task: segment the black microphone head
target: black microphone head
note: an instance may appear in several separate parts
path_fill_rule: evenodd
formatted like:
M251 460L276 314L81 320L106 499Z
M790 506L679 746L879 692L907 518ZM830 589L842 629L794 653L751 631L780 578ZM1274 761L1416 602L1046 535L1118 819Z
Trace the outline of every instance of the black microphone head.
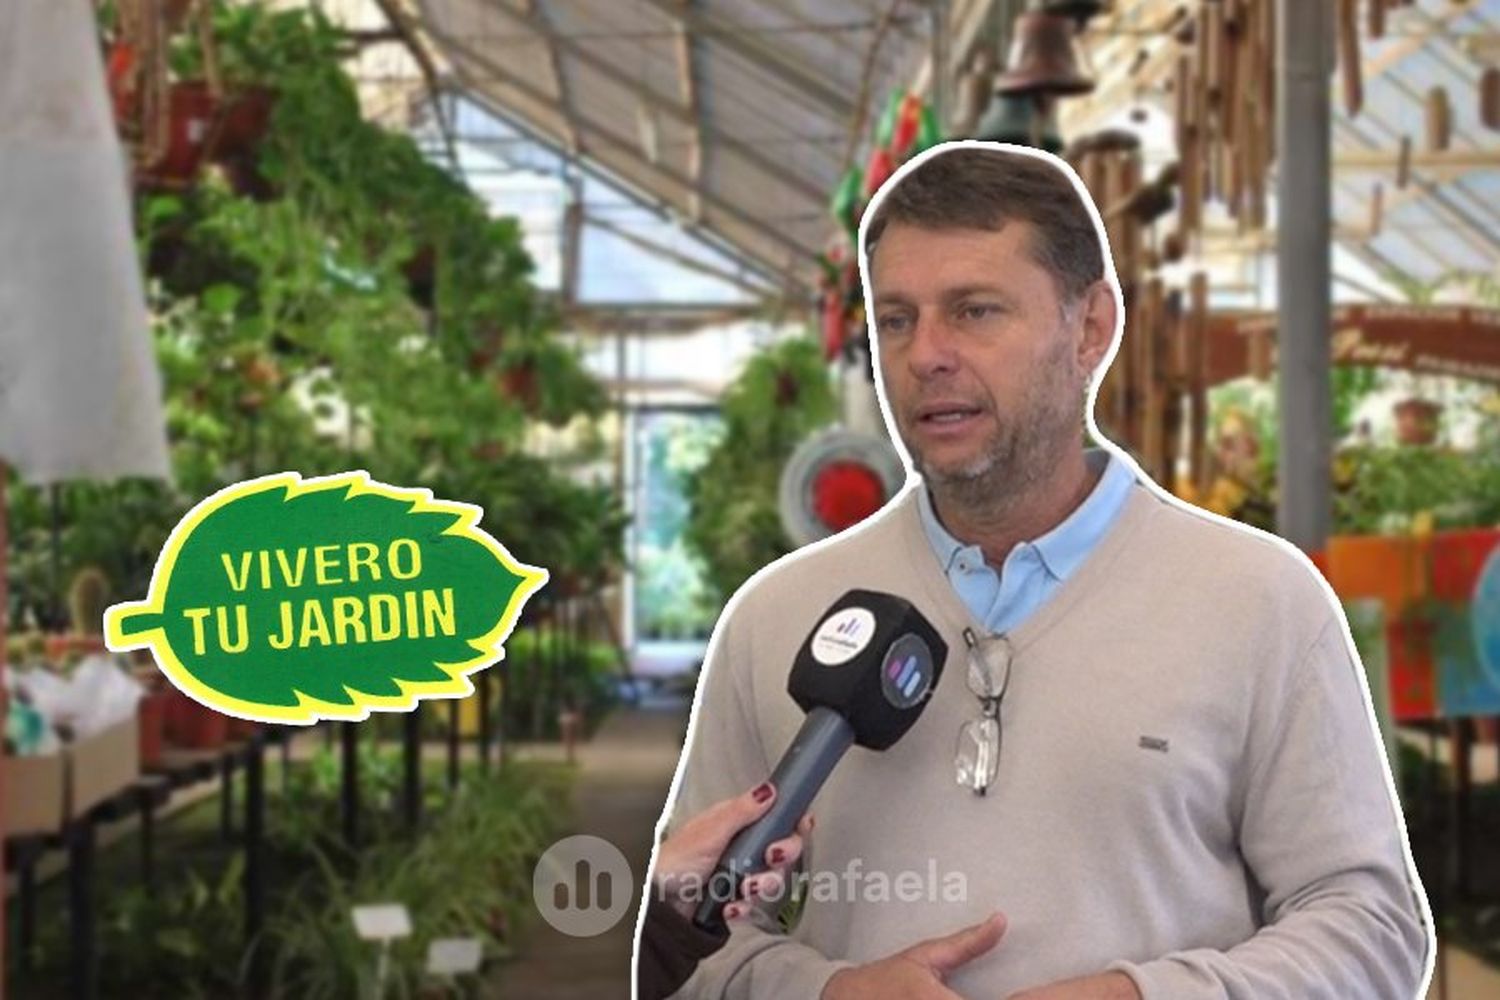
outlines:
M937 631L911 603L897 595L856 588L845 593L823 615L799 651L788 682L788 692L805 712L817 707L832 709L851 723L857 744L875 750L885 750L903 737L920 716L941 675L949 648Z

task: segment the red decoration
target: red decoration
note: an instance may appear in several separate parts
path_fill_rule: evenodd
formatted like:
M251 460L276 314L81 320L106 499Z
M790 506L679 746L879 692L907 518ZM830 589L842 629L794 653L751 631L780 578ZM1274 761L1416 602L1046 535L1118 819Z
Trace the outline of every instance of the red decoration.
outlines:
M1474 600L1481 572L1494 551L1500 548L1500 531L1493 529L1471 529L1467 530L1435 533L1432 538L1432 577L1431 596L1442 601L1467 604Z
M923 104L919 95L907 94L902 102L892 135L890 152L898 161L904 160L915 144L921 128Z
M895 161L890 152L882 148L877 148L872 151L866 166L863 194L867 199L871 198L894 172L895 166Z
M1386 632L1392 713L1397 722L1433 718L1438 715L1437 675L1432 646L1436 626L1432 621L1419 618L1399 618L1386 623Z
M842 350L847 330L845 321L843 295L838 289L831 288L824 291L822 298L821 320L824 360L833 360Z
M867 465L852 461L835 461L822 468L814 478L812 485L814 511L819 520L835 532L844 530L878 511L886 500L884 483L878 473Z

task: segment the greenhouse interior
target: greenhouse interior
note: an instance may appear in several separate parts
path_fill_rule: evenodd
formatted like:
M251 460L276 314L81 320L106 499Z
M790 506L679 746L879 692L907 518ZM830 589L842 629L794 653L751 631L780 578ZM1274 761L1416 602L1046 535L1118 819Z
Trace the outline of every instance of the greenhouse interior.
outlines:
M647 960L710 931L704 909L662 945L648 898L687 853L724 872L734 845L795 835L801 872L863 850L847 788L882 779L894 858L915 821L999 852L1049 835L1004 788L1055 780L1059 797L1127 779L1143 761L1093 771L1088 724L1040 734L1023 656L997 696L949 640L914 708L906 669L873 682L884 709L934 710L889 752L849 718L799 694L775 656L749 688L729 615L773 614L772 583L892 524L918 474L900 443L862 233L880 204L886 241L926 228L893 194L923 166L1000 143L1072 183L1100 228L1122 333L1091 396L1090 432L1138 491L1235 537L1269 536L1343 628L1360 673L1312 735L1337 780L1371 777L1428 946L1405 956L1425 998L1500 998L1500 0L4 0L0 20L0 677L6 722L0 781L5 873L0 996L14 998L530 998L875 996L852 974L1007 908L1006 875L972 874L986 898L959 906L794 898L775 927L725 929L672 980L647 989ZM994 952L889 996L1076 998L1416 997L1324 900L1344 890L1311 882L1250 904L1256 942L1160 972L1160 954L1107 952L1135 932L1061 951L1084 907L1135 913L1154 936L1184 920L1108 894L1128 882L1097 874L1129 859L1067 856L1094 885L1032 912L1029 881ZM716 746L745 734L776 773L778 802L723 831L668 807L718 788ZM996 786L978 797L952 785L952 732L978 705L994 728ZM795 754L817 718L836 718L858 745L799 800ZM1344 788L1308 780L1276 822L1315 839ZM1188 730L1127 749L1193 783ZM1267 893L1276 850L1229 832L1251 896ZM828 622L782 617L774 629L830 665ZM1249 568L1206 565L1229 594L1259 600ZM920 744L934 797L898 798ZM279 623L246 660L246 607ZM1281 734L1320 722L1289 701ZM951 818L921 814L940 790L954 796ZM909 430L950 449L965 430ZM726 723L720 693L762 729ZM786 608L821 614L825 587ZM1170 950L1214 947L1190 932Z

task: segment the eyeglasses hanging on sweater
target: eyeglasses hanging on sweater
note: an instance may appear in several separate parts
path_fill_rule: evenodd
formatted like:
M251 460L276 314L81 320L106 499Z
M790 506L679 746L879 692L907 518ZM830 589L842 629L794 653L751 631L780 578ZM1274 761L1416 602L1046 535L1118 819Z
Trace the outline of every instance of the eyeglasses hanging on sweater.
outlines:
M1000 709L1008 685L1013 651L1005 634L993 634L980 638L967 626L962 632L968 651L966 678L968 687L980 703L980 718L963 724L958 734L955 758L957 783L972 790L977 795L985 795L996 776L1002 744Z

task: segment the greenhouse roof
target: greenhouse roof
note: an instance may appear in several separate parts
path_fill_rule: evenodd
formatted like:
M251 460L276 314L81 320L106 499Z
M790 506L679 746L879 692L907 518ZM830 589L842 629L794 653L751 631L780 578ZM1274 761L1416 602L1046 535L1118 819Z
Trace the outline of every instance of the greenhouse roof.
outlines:
M783 289L806 289L816 279L814 260L835 230L826 205L846 168L862 161L877 111L893 87L928 83L931 3L914 0L403 0L442 67L443 83L504 114L544 142L600 168L691 228L716 237ZM1483 68L1500 60L1500 0L1425 0L1390 12L1384 38L1361 38L1365 101L1357 116L1343 110L1336 75L1329 81L1333 102L1335 269L1377 298L1399 294L1389 277L1427 283L1454 271L1490 271L1500 251L1500 148L1479 118L1478 81ZM1118 0L1084 34L1085 59L1099 86L1092 95L1062 105L1063 134L1069 138L1108 124L1130 124L1130 110L1146 105L1159 117L1172 107L1164 88L1176 44L1164 29L1180 0ZM960 64L978 44L998 44L1024 0L950 0L949 59ZM1241 233L1222 215L1204 257L1246 268L1274 250L1274 233ZM1452 145L1442 152L1428 151L1423 138L1425 95L1439 85L1447 90L1453 113ZM1410 182L1395 186L1397 151L1403 135L1412 138ZM1375 185L1382 187L1381 226L1371 229Z
M908 81L927 50L928 15L921 4L871 0L573 0L418 0L422 26L451 66L455 82L559 147L593 161L684 220L718 235L788 287L807 287L815 276L814 260L832 235L828 199L874 123L867 118L892 87Z

